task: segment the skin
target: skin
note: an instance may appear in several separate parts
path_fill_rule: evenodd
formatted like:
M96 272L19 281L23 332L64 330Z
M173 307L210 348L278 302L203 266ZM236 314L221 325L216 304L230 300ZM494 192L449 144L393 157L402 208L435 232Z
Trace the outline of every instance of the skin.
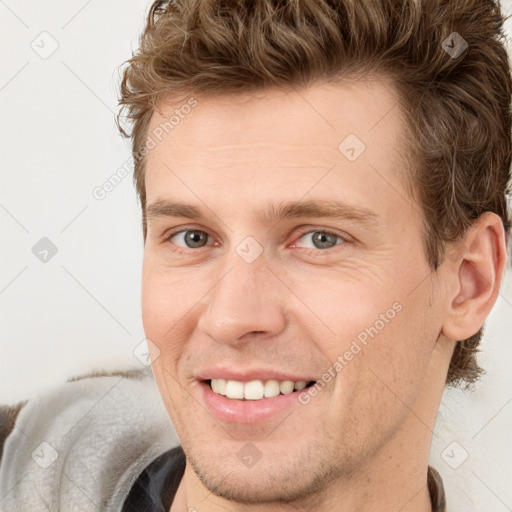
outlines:
M404 124L393 87L381 78L348 85L316 84L300 91L268 90L247 96L197 97L198 105L151 150L146 159L147 205L164 199L197 206L205 215L205 220L167 216L148 217L142 280L143 325L149 340L155 380L187 456L186 470L170 511L339 511L426 512L432 510L426 483L429 446L455 340L469 337L480 328L496 300L505 265L504 231L499 217L486 212L452 253L434 273L428 265L421 240L421 211L410 197L400 175L405 169L396 150L403 147ZM193 375L197 368L228 362L231 366L261 366L320 377L360 334L397 303L403 308L305 405L298 403L264 423L244 425L220 421L206 411ZM336 200L374 212L371 222L321 217L294 218L266 223L256 215L270 203L310 200ZM356 134L367 148L355 161L349 161L337 148L348 134ZM263 247L263 253L251 264L240 257L235 248L249 235ZM261 459L250 469L241 463L236 453L249 441L261 452ZM177 107L169 100L153 116L148 134L153 132ZM208 234L202 247L188 247L182 233L187 230L201 230ZM329 247L318 248L312 235L325 229L337 232Z

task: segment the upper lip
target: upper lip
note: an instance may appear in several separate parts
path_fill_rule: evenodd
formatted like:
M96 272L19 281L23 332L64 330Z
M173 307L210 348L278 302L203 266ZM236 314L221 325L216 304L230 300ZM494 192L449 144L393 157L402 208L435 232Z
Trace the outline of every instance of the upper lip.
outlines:
M254 367L245 369L241 368L236 369L223 367L213 367L200 370L194 375L197 380L222 379L229 380L234 380L244 382L248 382L254 380L267 380L292 381L296 382L299 381L317 381L314 377L289 373L283 371L266 368L258 368Z

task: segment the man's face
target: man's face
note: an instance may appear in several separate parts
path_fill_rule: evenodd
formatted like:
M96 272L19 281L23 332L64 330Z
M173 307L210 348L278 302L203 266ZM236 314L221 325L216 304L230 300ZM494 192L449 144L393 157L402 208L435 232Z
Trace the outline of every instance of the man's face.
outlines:
M203 484L217 495L248 502L293 500L367 467L373 467L402 450L428 451L433 416L448 363L435 344L443 322L442 280L429 269L422 246L420 213L399 177L406 171L398 156L404 128L393 88L380 81L343 85L318 85L299 92L267 91L251 97L196 98L198 103L148 155L146 165L147 207L165 201L193 206L202 217L149 214L143 269L143 321L153 358L153 369L162 397L190 462ZM214 393L204 380L225 375L230 371L241 381L285 379L319 381L316 394L308 389L261 400L233 400ZM267 216L290 203L314 203L319 209L340 202L340 216L332 217L305 208L283 218ZM154 133L180 106L167 104L153 117L148 134Z

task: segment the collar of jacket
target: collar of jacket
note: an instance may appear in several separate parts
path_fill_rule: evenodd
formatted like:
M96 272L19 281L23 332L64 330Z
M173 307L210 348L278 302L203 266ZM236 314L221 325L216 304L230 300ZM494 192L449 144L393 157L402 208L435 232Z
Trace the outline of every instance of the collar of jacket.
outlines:
M432 467L430 465L428 468L428 473L427 484L432 504L432 512L446 512L446 503L444 487L440 474Z

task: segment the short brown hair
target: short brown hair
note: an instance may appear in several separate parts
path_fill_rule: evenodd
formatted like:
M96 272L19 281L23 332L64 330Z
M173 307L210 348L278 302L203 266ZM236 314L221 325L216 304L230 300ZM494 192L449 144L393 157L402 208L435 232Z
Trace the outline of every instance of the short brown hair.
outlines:
M274 0L173 0L153 2L138 48L123 71L118 125L122 135L133 138L134 179L143 214L144 240L146 236L145 210L144 151L151 116L163 99L183 94L222 95L253 92L272 87L287 89L322 82L335 82L341 78L373 71L390 78L401 95L401 107L408 126L407 152L412 165L407 170L414 195L423 212L425 254L430 265L435 271L446 255L446 244L460 239L483 212L490 211L500 216L508 233L507 189L511 159L511 77L503 30L504 19L497 1L487 0ZM447 383L470 385L482 372L475 359L482 333L481 329L475 335L457 343L447 377ZM134 123L130 135L121 125L122 116Z

